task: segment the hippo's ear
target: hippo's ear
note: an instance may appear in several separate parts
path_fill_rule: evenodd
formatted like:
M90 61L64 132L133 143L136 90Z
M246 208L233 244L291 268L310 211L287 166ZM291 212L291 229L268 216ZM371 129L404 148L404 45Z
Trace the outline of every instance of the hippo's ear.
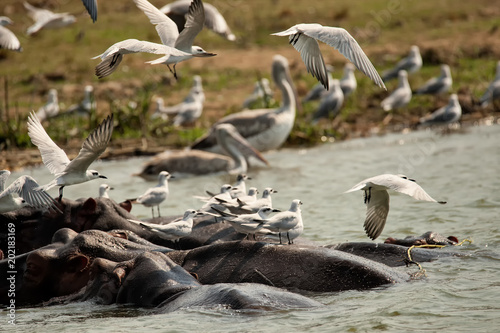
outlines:
M75 254L69 258L66 265L67 268L66 271L72 273L81 272L85 270L88 266L90 261L88 257L82 254Z
M97 204L96 200L92 198L88 198L84 203L82 207L83 210L87 213L92 214L96 211L97 205Z
M128 211L129 212L130 212L132 208L132 204L131 200L128 200L128 199L124 201L120 203L119 202L119 206Z

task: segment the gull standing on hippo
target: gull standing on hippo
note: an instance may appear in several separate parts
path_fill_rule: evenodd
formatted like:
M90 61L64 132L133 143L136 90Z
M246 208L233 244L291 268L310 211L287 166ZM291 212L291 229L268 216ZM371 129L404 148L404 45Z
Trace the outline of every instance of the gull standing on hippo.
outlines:
M289 71L288 63L287 59L279 55L275 55L273 59L272 70L272 75L273 79L282 92L282 105L278 108L260 109L248 110L228 115L215 123L211 128L207 134L197 140L190 148L221 153L221 148L216 139L216 126L223 123L231 123L243 137L257 150L261 152L280 148L282 144L286 141L292 129L295 120L297 100L297 95Z
M150 64L166 64L169 69L177 80L176 67L177 63L196 57L210 57L217 54L207 52L200 47L193 44L194 39L202 29L205 19L204 8L201 0L193 0L189 8L188 16L184 30L180 34L175 23L168 17L146 0L134 0L136 6L144 12L156 29L163 44L154 43L146 41L141 41L134 39L128 39L114 44L103 53L93 58L101 58L101 63L96 66L95 73L98 78L106 77L115 71L122 60L124 54L143 52L157 54L163 54L164 56L155 60L146 62ZM173 63L173 70L168 66Z
M385 225L389 210L389 195L387 190L393 190L410 196L417 200L436 202L442 204L447 203L443 201L437 201L427 194L414 180L403 175L383 174L377 176L365 179L344 193L360 190L364 191L364 201L367 206L366 218L364 225L365 230L368 237L374 240L380 235Z
M314 23L312 24L298 24L284 31L271 34L277 36L289 36L290 44L300 53L308 72L310 73L322 83L327 90L329 89L328 74L317 40L319 40L331 46L336 49L381 88L386 88L379 74L372 64L355 39L343 28L323 26L319 24Z
M85 140L77 157L70 161L65 152L54 143L45 130L34 112L32 112L28 119L28 133L33 144L38 147L41 154L43 163L55 177L53 181L41 187L43 190L47 190L55 186L59 186L59 201L61 201L63 194L63 187L70 185L77 184L100 178L108 179L94 170L88 170L88 168L106 149L110 141L113 130L113 114L107 117Z
M158 213L158 217L160 217L160 204L168 198L169 192L168 183L168 179L173 178L169 172L165 171L161 171L158 175L158 184L154 187L148 189L144 194L137 198L130 201L139 203L147 207L151 207L152 216L154 219L154 206L157 206Z

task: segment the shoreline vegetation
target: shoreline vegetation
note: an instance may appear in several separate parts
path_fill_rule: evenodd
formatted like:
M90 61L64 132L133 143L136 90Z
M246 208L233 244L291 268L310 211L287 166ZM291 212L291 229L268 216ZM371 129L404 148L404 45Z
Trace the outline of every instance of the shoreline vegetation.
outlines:
M131 1L108 0L99 2L99 18L94 24L80 3L32 0L32 5L45 7L57 12L71 12L77 16L77 23L60 30L43 30L31 37L24 33L31 22L21 2L14 0L5 0L0 9L0 15L9 16L15 23L9 27L21 41L23 53L0 50L0 164L2 169L17 170L42 163L40 154L27 135L26 122L28 113L45 105L48 89L58 90L61 112L82 100L84 85L92 85L97 106L96 111L87 117L61 116L44 123L47 132L72 158L80 149L82 141L94 127L112 111L115 115L115 129L110 146L101 158L110 159L154 154L166 149L186 147L205 132L213 122L227 114L240 111L243 100L252 92L255 81L263 76L269 79L273 54L281 54L289 60L291 73L300 99L317 82L306 70L298 52L288 45L287 41L269 34L301 22L316 22L326 25L343 27L356 38L380 74L406 55L413 44L420 47L424 65L420 71L409 75L410 86L415 89L432 77L439 75L439 64L450 64L453 80L452 94L457 92L463 113L462 120L463 127L481 123L497 123L500 116L499 104L481 108L478 101L495 75L496 64L500 57L500 7L488 1L458 3L452 0L432 1L365 0L354 3L346 0L338 0L334 6L324 1L297 1L292 9L286 1L208 1L219 9L238 38L236 42L230 42L205 29L194 42L218 56L207 59L192 59L177 66L179 81L175 80L165 66L151 66L143 62L154 59L155 55L135 54L125 56L119 70L103 80L98 80L93 73L98 61L90 59L118 41L129 37L159 42L155 29ZM387 92L377 87L357 70L358 90L346 99L340 115L312 126L310 120L319 102L306 103L298 108L295 126L284 147L304 147L326 142L415 129L419 118L447 104L449 95L436 96L414 96L407 107L387 114L379 104L398 84L394 80L387 83ZM193 75L201 75L206 99L202 117L190 127L176 128L161 119L150 120L156 97L163 97L167 106L181 102L191 87ZM341 78L346 60L338 52L325 45L320 45L326 63L334 65L333 77ZM272 82L275 95L269 106L278 104L282 98ZM156 7L167 3L151 0Z

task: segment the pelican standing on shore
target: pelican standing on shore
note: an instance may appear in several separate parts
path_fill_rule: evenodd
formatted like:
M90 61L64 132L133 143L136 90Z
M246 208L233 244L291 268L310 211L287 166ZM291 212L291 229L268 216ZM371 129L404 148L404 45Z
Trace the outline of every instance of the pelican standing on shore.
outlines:
M211 128L207 134L196 141L192 146L193 149L198 149L221 153L222 151L220 146L216 140L216 128L219 124L228 123L232 124L243 137L257 150L261 152L270 150L277 149L286 141L292 129L295 120L297 100L297 95L289 72L288 61L283 56L275 55L273 59L272 70L272 75L273 79L282 92L282 104L279 108L248 110L229 115L216 122Z

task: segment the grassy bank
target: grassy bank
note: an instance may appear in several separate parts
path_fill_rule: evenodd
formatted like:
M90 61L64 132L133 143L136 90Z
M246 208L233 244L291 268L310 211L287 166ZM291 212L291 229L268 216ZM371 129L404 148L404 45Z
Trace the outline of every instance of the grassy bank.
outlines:
M155 29L131 0L99 0L99 19L94 25L79 0L32 0L31 4L47 7L57 12L71 12L77 16L77 23L65 29L43 31L31 37L25 35L26 28L32 23L19 0L2 0L0 14L13 18L15 25L8 27L19 37L24 51L19 53L0 50L1 104L0 149L26 148L31 145L26 133L26 116L31 109L36 110L45 103L46 93L51 87L58 90L60 104L67 106L81 101L85 84L94 86L98 112L89 119L58 118L50 124L50 135L63 144L79 143L92 127L109 112L116 113L119 124L114 134L114 144L145 138L151 147L186 146L216 120L227 113L238 111L243 100L252 90L255 79L261 76L270 78L271 57L278 52L290 60L292 75L301 97L317 82L307 73L298 53L288 44L287 39L268 35L300 22L315 22L327 25L344 27L354 35L379 71L389 68L415 44L420 46L425 64L420 72L410 76L410 85L415 88L439 73L439 63L449 63L454 80L453 91L458 93L466 117L479 118L495 112L493 108L482 110L475 104L493 77L496 63L500 56L500 6L494 1L457 2L453 0L430 1L391 0L335 1L294 1L293 7L286 0L215 0L211 1L223 14L239 40L233 44L208 31L202 31L195 43L219 56L207 59L194 59L180 64L177 68L180 79L176 82L165 66L150 66L143 62L154 59L156 55L138 54L125 56L119 70L103 81L94 77L94 67L100 61L91 59L119 40L134 38L159 42ZM299 110L295 129L287 143L291 145L314 144L326 136L338 139L367 134L375 127L381 129L399 124L412 125L421 116L445 104L448 98L415 97L406 109L395 113L390 122L378 104L387 94L357 71L358 91L346 101L340 118L313 126L307 121L317 105L313 102ZM191 77L195 74L202 75L206 97L204 115L194 128L174 129L158 120L150 122L151 102L155 96L163 97L169 106L180 102L191 86ZM335 77L340 77L345 59L326 45L321 45L325 61L336 66ZM128 106L131 100L139 106L133 110ZM167 2L152 0L159 8ZM397 83L391 82L387 86L390 92ZM72 129L70 138L67 129Z

